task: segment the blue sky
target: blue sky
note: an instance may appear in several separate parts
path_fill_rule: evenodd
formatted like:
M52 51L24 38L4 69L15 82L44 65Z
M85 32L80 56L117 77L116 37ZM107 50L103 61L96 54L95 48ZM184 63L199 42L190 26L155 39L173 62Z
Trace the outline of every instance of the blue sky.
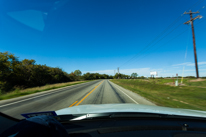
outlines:
M21 59L35 59L37 64L45 64L52 67L59 67L69 73L77 69L81 70L83 73L90 72L107 73L105 74L114 75L114 70L120 67L120 73L130 74L134 72L144 76L149 76L149 71L157 71L160 76L171 76L177 74L182 75L183 66L185 66L184 75L195 75L194 57L192 39L191 26L182 24L189 19L189 15L183 15L184 12L190 10L195 11L200 10L199 14L193 16L202 15L203 18L194 22L199 69L200 76L206 76L206 44L206 8L203 8L206 4L205 0L142 0L68 0L52 3L40 3L45 6L30 7L28 1L24 0L27 8L22 8L22 5L15 4L18 10L11 10L11 5L6 3L2 8L4 12L1 17L0 40L0 52L10 51ZM177 21L162 35L158 39L154 39L171 24L177 19ZM141 52L151 42L152 47ZM187 50L187 55L185 59L186 48ZM133 59L128 62L132 57Z

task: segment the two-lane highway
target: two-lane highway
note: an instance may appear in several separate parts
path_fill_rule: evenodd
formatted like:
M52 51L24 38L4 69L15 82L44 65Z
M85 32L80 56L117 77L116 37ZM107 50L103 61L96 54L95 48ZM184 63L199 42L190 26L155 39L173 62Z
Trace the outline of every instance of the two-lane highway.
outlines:
M25 96L7 100L0 101L0 112L2 112L11 116L18 118L22 118L23 117L19 114L26 113L44 111L53 111L69 107L88 104L102 104L125 103L131 103L151 105L155 105L137 94L127 90L113 83L108 80L97 80L95 81L89 82L62 88L43 92Z

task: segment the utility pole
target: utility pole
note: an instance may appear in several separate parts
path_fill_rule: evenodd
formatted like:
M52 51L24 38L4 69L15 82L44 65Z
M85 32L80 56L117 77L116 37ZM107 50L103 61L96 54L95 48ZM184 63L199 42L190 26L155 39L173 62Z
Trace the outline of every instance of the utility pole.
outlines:
M119 78L119 67L117 68L118 74L118 80Z
M192 12L191 10L188 12L185 11L184 14L189 14L190 16L190 20L184 23L184 24L188 24L191 23L192 33L193 37L193 41L194 53L195 60L196 72L196 78L199 78L198 66L197 61L197 57L196 48L195 39L194 28L193 21L198 18L200 19L203 17L199 15L194 18L193 19L192 14L196 14L200 12L199 11L195 12Z

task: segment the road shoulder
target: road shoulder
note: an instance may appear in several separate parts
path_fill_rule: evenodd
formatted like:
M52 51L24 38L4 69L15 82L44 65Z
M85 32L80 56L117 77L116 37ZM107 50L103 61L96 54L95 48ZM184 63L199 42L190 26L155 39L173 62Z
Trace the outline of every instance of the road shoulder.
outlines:
M90 83L90 81L83 83L76 83L76 84L63 87L60 87L55 89L47 90L39 92L26 95L13 98L2 100L0 100L0 106L6 104L18 101L24 100L29 98L31 98L29 99L34 98L50 94L55 93L68 88L76 86L84 85ZM93 82L92 80L91 82Z
M138 94L131 91L122 87L121 86L114 83L110 81L109 81L111 84L122 92L127 96L129 96L130 99L135 101L132 101L137 104L141 104L150 105L156 106L156 104L150 101L143 97Z

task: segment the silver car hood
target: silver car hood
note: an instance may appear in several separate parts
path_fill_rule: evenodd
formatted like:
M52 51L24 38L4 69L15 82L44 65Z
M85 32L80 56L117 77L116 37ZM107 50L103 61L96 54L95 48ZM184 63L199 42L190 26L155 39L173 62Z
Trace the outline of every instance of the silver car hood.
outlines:
M173 115L186 116L201 117L206 118L206 111L201 111L186 109L170 108L166 107L154 106L147 105L131 104L97 104L95 105L81 105L67 108L56 111L57 115L61 115L78 114L84 114L99 113L118 112L136 112L147 113L166 114Z

